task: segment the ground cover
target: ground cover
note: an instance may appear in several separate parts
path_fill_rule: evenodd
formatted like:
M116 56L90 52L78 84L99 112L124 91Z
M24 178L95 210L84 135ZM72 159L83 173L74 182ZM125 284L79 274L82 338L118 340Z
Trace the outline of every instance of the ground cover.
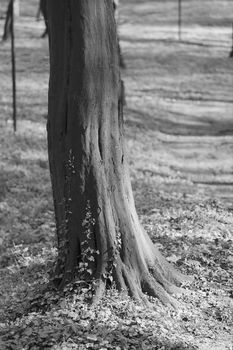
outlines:
M228 58L231 40L230 13L232 2L205 1L202 10L192 0L185 5L186 18L182 42L177 42L177 30L175 22L176 1L161 2L128 0L122 5L120 31L127 68L123 73L126 87L127 103L125 114L125 129L133 187L137 209L143 226L166 257L182 271L195 277L194 283L183 287L187 292L177 297L181 307L174 310L151 298L151 308L147 309L112 289L99 306L93 307L83 301L89 292L87 286L78 283L72 290L67 289L62 295L43 291L56 257L55 229L46 148L46 113L48 74L48 52L47 41L38 38L43 30L43 24L28 15L32 13L32 3L24 2L24 13L16 22L18 94L18 132L13 135L11 119L11 94L9 42L0 46L0 138L1 144L0 177L0 349L204 349L232 349L233 339L233 293L233 252L232 248L233 220L233 135L232 60ZM0 30L4 27L1 19ZM203 21L208 16L209 23Z

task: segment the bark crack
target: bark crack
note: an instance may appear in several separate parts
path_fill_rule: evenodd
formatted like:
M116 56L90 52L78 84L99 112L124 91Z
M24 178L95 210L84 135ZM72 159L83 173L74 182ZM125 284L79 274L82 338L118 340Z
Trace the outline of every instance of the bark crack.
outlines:
M102 142L101 133L101 127L99 127L98 130L98 147L101 160L103 160L103 149L102 144L101 140Z

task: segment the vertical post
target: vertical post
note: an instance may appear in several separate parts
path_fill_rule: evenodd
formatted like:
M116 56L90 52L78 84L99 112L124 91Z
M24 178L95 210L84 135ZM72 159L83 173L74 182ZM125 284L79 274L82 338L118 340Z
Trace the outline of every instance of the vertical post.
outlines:
M233 21L232 24L232 44L231 51L229 55L229 57L231 57L232 59L233 55Z
M14 0L11 0L11 52L12 70L12 96L13 118L13 125L14 131L15 133L17 128L16 117L17 116L16 109L16 78L15 59L15 50L14 31Z
M181 40L181 35L182 19L182 0L178 0L178 36L180 42Z

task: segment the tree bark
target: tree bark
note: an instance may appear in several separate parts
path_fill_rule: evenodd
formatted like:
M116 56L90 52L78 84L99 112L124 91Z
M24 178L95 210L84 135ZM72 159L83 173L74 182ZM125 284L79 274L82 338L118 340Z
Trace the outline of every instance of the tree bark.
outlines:
M77 279L88 281L95 281L95 299L99 300L107 285L114 283L119 290L126 290L133 298L146 300L144 293L160 298L164 302L172 302L171 294L182 281L184 277L167 263L155 247L146 232L142 229L136 211L130 181L125 146L123 138L123 116L117 34L112 0L49 0L48 6L50 53L50 67L48 129L48 149L56 219L58 243L58 257L54 279L55 284L60 288Z

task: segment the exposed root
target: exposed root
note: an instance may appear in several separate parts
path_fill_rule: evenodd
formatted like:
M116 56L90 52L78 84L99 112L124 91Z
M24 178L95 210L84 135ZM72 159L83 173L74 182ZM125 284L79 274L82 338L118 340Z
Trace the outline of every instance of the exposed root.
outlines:
M192 282L194 278L191 276L185 275L180 272L170 263L165 259L156 247L154 247L155 262L155 266L156 266L156 262L159 262L159 264L161 267L163 271L163 274L168 281L179 286L187 282Z
M138 286L138 282L137 284L134 277L134 273L133 271L130 273L127 268L128 267L124 267L122 273L123 271L123 276L125 284L127 287L129 295L135 299L136 301L140 301L141 300L140 295L140 291Z
M124 280L128 290L128 294L136 301L138 302L142 302L146 307L150 307L150 303L148 299L142 290L140 281L137 281L136 275L134 271L130 273L126 267L123 267L123 274Z
M166 305L169 304L175 308L177 308L177 303L173 297L167 293L167 292L164 287L157 282L153 277L149 275L148 277L148 275L144 277L141 284L142 288L142 291L150 296L157 298L164 304Z
M186 292L183 288L181 288L182 283L193 280L192 277L184 275L178 271L169 263L166 260L157 249L151 244L148 249L143 251L132 247L132 251L134 251L134 262L127 260L128 256L124 258L124 253L119 260L118 265L115 270L115 279L118 290L126 289L129 295L137 301L142 302L147 306L151 306L148 297L149 296L157 298L164 304L168 304L175 308L179 307L180 303L174 299L173 295L177 295ZM151 252L153 252L154 256L153 261L151 258L152 256ZM150 260L146 255L148 251Z
M122 272L122 265L121 260L117 265L113 271L113 278L116 285L117 290L126 291L127 293L127 286L126 286L124 278Z

